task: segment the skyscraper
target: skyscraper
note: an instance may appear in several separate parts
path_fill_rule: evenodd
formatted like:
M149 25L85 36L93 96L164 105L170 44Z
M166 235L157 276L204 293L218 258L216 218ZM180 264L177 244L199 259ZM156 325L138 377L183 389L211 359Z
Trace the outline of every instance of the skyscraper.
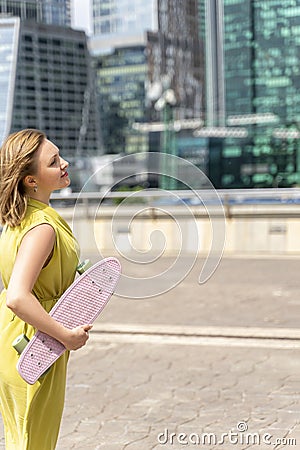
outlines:
M205 122L206 126L225 126L225 114L224 55L223 5L222 1L217 0L205 1L199 0L199 31L201 39L204 44L205 56Z
M39 23L43 23L56 25L71 26L71 17L70 6L71 0L0 0L0 13L10 14L10 15L19 17L23 20L32 20Z
M19 18L11 18L7 19L0 19L0 62L1 66L0 87L0 145L9 133L11 129L13 106L13 102L15 86L15 80L17 63L20 21Z
M243 126L249 134L247 138L232 138L220 139L216 137L211 137L211 169L212 179L218 187L290 186L300 182L300 132L299 128L300 118L300 71L298 62L300 55L300 9L298 0L199 0L200 19L202 27L202 36L205 41L206 71L206 126Z
M87 44L85 32L73 30L65 25L46 24L46 15L41 21L28 18L29 10L25 11L27 19L22 19L24 12L24 6L29 7L29 2L14 2L22 7L22 12L16 9L2 14L0 21L0 64L1 68L0 87L0 143L11 132L24 128L40 128L59 146L66 157L74 161L87 157L99 154L102 150L99 132L99 121L97 112L93 74ZM54 2L31 2L31 6L45 7L56 6ZM7 7L13 7L12 2L1 2ZM20 17L10 15L19 12Z
M104 144L109 152L115 151L120 148L125 152L154 150L159 151L162 147L160 140L160 133L155 133L155 136L143 133L133 128L134 122L163 121L164 112L155 110L155 104L161 95L169 88L176 98L176 104L172 110L172 118L182 119L200 117L202 110L202 91L201 51L198 34L197 0L134 0L106 1L93 0L95 34L90 41L90 47L96 63ZM113 146L111 136L120 140Z
M89 66L89 57L86 44L86 37L84 33L66 28L25 22L20 23L19 53L16 72L12 122L11 126L12 130L30 127L36 127L41 129L63 149L64 154L68 157L91 155L97 152L97 124L95 118L95 102L93 94L93 82Z
M203 54L198 34L199 34L198 14L197 1L193 0L158 0L158 31L149 31L147 46L149 64L148 81L151 85L158 83L166 84L166 79L169 86L174 92L176 100L174 107L175 114L178 119L191 118L199 118L203 112L203 98L202 94L203 88Z
M145 44L145 34L146 30L157 30L158 26L157 20L157 0L93 0L93 36L91 40L91 45L92 51L96 53L122 46Z
M103 141L107 153L131 153L144 151L148 151L148 136L133 131L132 124L135 122L144 121L146 116L145 93L145 81L147 74L148 66L145 51L145 46L137 46L121 47L117 48L111 53L96 57L95 62L97 73L97 82L99 97L99 107Z

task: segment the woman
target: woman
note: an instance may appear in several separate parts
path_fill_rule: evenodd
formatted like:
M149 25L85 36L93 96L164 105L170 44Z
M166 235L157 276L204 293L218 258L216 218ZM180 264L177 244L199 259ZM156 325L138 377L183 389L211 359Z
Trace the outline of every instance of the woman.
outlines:
M19 355L13 347L12 342L23 333L30 339L38 329L52 336L64 344L67 350L75 350L85 345L91 326L87 324L70 330L53 319L48 313L62 294L74 280L78 259L76 242L68 225L49 205L49 199L52 191L67 187L71 183L67 171L68 164L59 154L58 148L46 138L45 134L37 130L26 129L9 136L2 146L0 152L0 219L4 226L0 240L0 270L4 288L0 297L0 407L5 429L6 448L10 450L53 450L56 446L64 403L66 375L66 369L69 352L65 352L52 367L50 371L33 385L28 385L15 370Z

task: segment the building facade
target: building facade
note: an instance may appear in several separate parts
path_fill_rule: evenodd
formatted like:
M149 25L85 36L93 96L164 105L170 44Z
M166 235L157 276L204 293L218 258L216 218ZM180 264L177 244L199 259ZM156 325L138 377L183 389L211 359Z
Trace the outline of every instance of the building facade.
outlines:
M93 36L91 40L91 47L94 54L108 51L112 52L114 48L122 46L137 45L141 45L145 44L145 34L146 30L158 30L157 15L157 0L93 0Z
M168 89L172 89L175 95L174 102L174 114L176 119L195 118L200 118L203 112L203 55L202 48L199 37L198 8L197 2L193 0L158 0L158 32L147 32L147 52L149 69L147 81L152 92L153 84L159 93L159 84L161 84L160 90ZM155 103L157 99L150 91L150 97Z
M17 66L19 42L20 19L15 17L15 18L0 19L0 64L1 68L0 81L0 143L2 143L6 136L10 133L13 115L15 84Z
M205 44L206 71L205 75L206 95L206 127L227 127L229 136L225 138L210 135L210 176L216 187L262 187L293 186L300 183L300 78L299 74L300 40L300 8L298 0L199 0L199 10L202 33ZM235 127L242 127L246 133L240 133L240 137L233 137Z
M16 74L13 113L11 128L13 130L29 127L36 127L45 131L50 138L61 148L67 157L80 157L95 153L99 150L98 143L95 101L93 93L93 80L87 47L85 33L67 28L51 26L43 24L34 24L27 22L21 22L19 44L19 53Z
M93 12L94 34L109 35L121 34L126 35L133 34L138 32L144 33L145 30L157 27L156 8L156 0L149 0L146 2L143 0L133 0L129 2L128 0L93 0Z
M71 0L0 0L0 13L19 17L23 20L32 20L39 23L51 24L65 26L71 26Z
M110 2L94 0L94 29L96 33L90 41L90 47L96 63L103 139L105 151L129 153L148 151L164 151L177 154L182 149L183 153L188 154L187 142L191 143L191 152L194 156L195 148L192 132L176 133L182 138L180 146L173 146L170 141L175 142L174 135L167 143L163 125L154 132L151 126L152 122L165 123L169 121L200 118L203 108L203 88L202 84L203 72L201 68L201 48L198 35L198 23L197 0L126 1ZM167 90L172 91L175 104L160 109L155 106ZM132 21L128 27L130 16Z
M146 135L134 131L133 124L144 120L146 114L145 97L145 79L147 72L147 63L144 46L117 47L112 54L99 56L95 59L100 116L102 127L102 136L106 151L111 154L118 153L134 153L148 151L148 140Z
M0 18L0 63L2 68L0 80L0 115L1 119L0 132L1 143L10 132L25 128L38 128L46 132L47 136L59 147L66 158L74 162L101 153L101 140L99 134L99 121L97 113L94 84L85 33L64 27L24 21L14 18Z

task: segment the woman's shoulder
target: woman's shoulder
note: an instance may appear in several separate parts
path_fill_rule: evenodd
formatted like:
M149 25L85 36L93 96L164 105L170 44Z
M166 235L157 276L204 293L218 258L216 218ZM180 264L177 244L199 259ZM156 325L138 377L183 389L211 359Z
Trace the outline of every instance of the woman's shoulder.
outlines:
M51 224L55 229L55 215L52 211L52 208L47 205L45 205L40 202L30 199L29 199L26 212L24 217L20 225L20 233L26 232L30 229L40 224L45 224L43 223Z
M46 223L51 223L51 216L43 211L41 210L35 210L33 211L27 211L25 216L20 225L22 229L27 228L33 225L36 225Z
M56 226L49 216L45 211L36 209L30 211L28 207L25 216L19 225L12 227L5 225L1 234L0 243L0 247L7 244L11 247L19 246L24 236L31 230L39 225L46 224L51 225L56 234Z
M72 233L70 226L67 223L60 215L56 210L49 205L45 204L33 199L29 199L26 213L25 217L23 221L23 226L27 228L38 224L47 223L51 224L57 233L63 232Z

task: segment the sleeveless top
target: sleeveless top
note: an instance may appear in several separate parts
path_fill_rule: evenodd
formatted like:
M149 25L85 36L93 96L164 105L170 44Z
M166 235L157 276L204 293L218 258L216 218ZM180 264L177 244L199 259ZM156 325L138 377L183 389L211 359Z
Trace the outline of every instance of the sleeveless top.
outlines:
M0 239L0 271L4 288L7 288L17 253L23 238L27 232L38 225L45 223L51 225L55 231L56 237L52 256L49 262L41 271L37 281L32 291L40 301L51 300L59 298L69 285L73 282L78 262L79 247L75 239L69 226L61 216L51 207L43 203L33 199L29 199L26 214L20 225L15 227L4 226Z
M55 232L55 241L52 256L47 265L42 269L34 286L33 293L48 313L63 293L74 280L78 263L78 246L69 226L54 209L43 203L33 199L29 199L26 214L20 225L15 227L4 226L0 239L0 270L4 289L0 295L0 410L4 425L6 445L7 450L30 450L35 449L54 450L57 441L64 404L67 364L69 352L65 352L54 364L49 372L38 380L34 385L29 385L22 379L17 371L16 366L19 356L12 346L12 342L23 332L30 339L36 331L32 326L24 322L6 306L6 291L20 244L25 234L35 227L41 224L48 224L52 226Z

